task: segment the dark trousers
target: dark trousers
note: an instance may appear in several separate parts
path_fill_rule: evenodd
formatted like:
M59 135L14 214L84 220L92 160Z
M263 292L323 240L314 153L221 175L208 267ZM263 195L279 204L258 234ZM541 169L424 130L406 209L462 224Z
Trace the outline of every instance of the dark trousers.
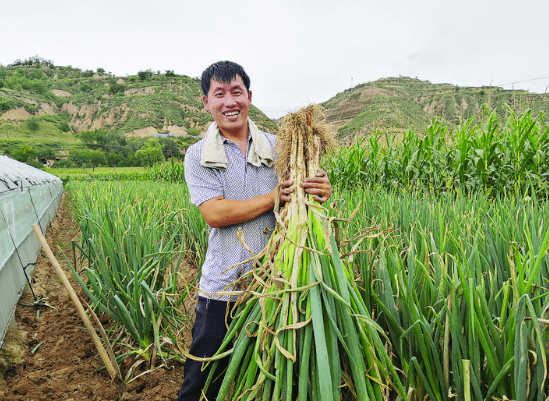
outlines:
M217 352L224 338L227 331L225 320L228 302L199 297L197 305L195 309L196 315L195 322L192 330L193 340L189 352L191 355L199 357L211 357ZM199 401L203 388L209 374L210 368L213 362L211 362L205 370L201 370L204 363L187 358L184 369L184 379L178 397L178 401ZM215 381L211 382L205 395L209 401L215 400L223 380L222 373L228 365L229 357L220 360L214 376ZM228 316L227 324L230 324L230 317Z

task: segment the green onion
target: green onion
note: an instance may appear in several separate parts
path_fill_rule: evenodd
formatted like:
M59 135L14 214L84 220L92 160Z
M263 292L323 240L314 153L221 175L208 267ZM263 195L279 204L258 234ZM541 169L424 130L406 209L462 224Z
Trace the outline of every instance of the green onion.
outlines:
M333 142L332 130L323 122L319 106L311 106L286 117L279 136L277 167L280 179L288 177L297 184L290 202L276 212L278 224L268 243L264 257L256 262L255 268L247 276L249 284L238 300L237 316L249 309L260 310L259 314L250 322L257 330L244 330L238 320L233 322L218 355L224 353L229 343L234 340L230 361L217 399L276 400L318 400L321 393L322 400L359 399L383 399L386 388L391 386L404 397L404 390L395 371L382 366L389 360L384 344L386 339L372 323L368 310L358 294L353 272L340 256L327 209L315 202L298 186L304 177L315 175L320 167L321 156ZM255 363L242 364L252 348ZM212 368L210 379L216 374Z

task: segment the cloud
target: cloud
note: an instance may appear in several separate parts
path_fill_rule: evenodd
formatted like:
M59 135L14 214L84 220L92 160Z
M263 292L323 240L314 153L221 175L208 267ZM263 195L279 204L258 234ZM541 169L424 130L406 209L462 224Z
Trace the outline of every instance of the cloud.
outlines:
M324 101L354 85L390 76L410 76L433 82L445 82L457 85L476 86L517 82L516 87L543 92L549 83L549 79L538 79L549 75L549 54L546 50L549 36L545 21L549 11L549 2L542 0L481 0L439 1L433 0L369 2L356 0L329 1L325 0L283 0L275 2L260 2L248 0L198 2L129 0L97 0L93 4L68 0L20 0L3 4L0 36L9 40L0 41L0 65L37 55L52 60L55 64L95 70L100 67L119 76L132 75L143 69L158 71L173 70L177 73L197 77L212 62L226 58L241 63L251 75L255 104L274 119L305 104Z

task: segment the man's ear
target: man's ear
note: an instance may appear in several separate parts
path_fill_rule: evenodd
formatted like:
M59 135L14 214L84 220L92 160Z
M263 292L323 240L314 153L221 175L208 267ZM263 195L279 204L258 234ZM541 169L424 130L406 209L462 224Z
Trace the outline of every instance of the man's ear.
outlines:
M205 95L204 94L202 98L204 106L207 111L209 111L208 99L209 98Z

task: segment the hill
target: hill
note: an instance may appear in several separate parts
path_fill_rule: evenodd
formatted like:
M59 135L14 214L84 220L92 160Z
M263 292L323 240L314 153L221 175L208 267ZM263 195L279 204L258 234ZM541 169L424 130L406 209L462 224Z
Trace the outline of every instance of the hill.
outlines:
M99 67L94 71L65 66L56 66L49 60L33 57L23 61L18 60L9 66L0 66L0 151L9 154L25 145L32 146L48 156L66 154L72 149L98 149L103 144L102 150L107 153L124 149L125 157L146 145L144 140L158 133L168 134L180 150L198 139L213 119L203 108L199 79L176 74L172 71L140 71L134 76L116 77ZM402 130L411 129L422 133L435 117L449 127L482 114L485 104L490 111L505 114L508 106L518 113L530 109L536 115L549 112L549 95L531 93L519 90L507 90L497 87L461 87L449 84L438 84L407 77L394 77L358 85L338 94L322 104L326 109L327 120L337 126L342 139L367 134L378 129ZM277 124L252 105L251 116L261 128L276 133ZM112 141L116 137L116 144L105 145L105 141ZM128 142L133 149L127 150Z
M518 113L531 109L535 116L540 113L549 114L549 94L537 94L519 90L505 90L499 87L462 87L449 84L438 84L407 77L386 78L356 86L338 94L322 104L327 110L327 120L337 126L342 137L353 134L365 134L380 128L400 130L411 129L422 132L434 118L449 126L454 126L462 121L479 116L483 111L485 104L490 112L494 111L502 115L506 113L508 106Z
M0 66L0 146L8 151L25 144L31 144L36 147L47 146L65 150L81 145L80 133L101 130L111 135L121 135L129 139L149 137L159 133L168 134L172 138L181 139L182 146L205 131L212 119L209 113L204 110L199 79L175 74L171 71L162 72L140 71L135 76L116 77L102 69L83 71L79 68L56 66L50 61L34 57L24 61L19 61L7 66ZM276 130L276 124L253 106L249 113L259 126L267 130Z

